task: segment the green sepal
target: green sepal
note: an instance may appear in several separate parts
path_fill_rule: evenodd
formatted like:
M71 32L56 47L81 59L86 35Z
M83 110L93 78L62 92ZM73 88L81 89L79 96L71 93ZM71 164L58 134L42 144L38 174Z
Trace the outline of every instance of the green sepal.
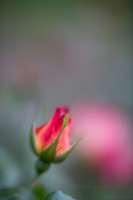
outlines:
M33 123L30 130L30 142L32 149L36 155L38 155L36 147L36 141L35 143L36 139L35 128L35 124Z
M65 117L63 121L63 130L68 124L69 116L68 112L65 116Z
M66 114L65 119L64 117L63 125L59 133L57 138L56 139L47 149L42 152L41 153L39 157L40 157L40 159L46 162L54 162L56 154L56 148L58 144L59 140L60 137L64 129L67 125L68 124L69 114Z
M53 162L54 159L56 154L56 148L58 144L59 138L63 130L61 130L58 136L54 142L45 150L42 152L41 152L40 156L39 156L42 161L48 162L51 163L49 162Z
M62 162L63 160L67 158L67 157L73 150L77 144L82 138L79 139L67 150L59 156L58 157L54 159L54 163Z

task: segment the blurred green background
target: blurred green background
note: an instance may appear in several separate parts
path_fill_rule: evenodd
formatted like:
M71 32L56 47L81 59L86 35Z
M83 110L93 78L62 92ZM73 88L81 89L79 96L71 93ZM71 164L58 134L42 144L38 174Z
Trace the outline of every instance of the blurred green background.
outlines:
M29 186L34 176L34 163L36 158L30 150L29 141L29 129L34 116L37 109L41 111L44 110L46 120L51 116L56 106L64 105L66 104L71 106L81 100L93 100L114 103L126 109L132 120L133 112L133 65L133 59L132 55L133 45L133 1L129 0L68 0L20 1L11 1L1 0L0 3L0 38L1 42L0 47L0 188L20 186ZM132 195L132 190L127 186L122 190L100 189L101 182L97 177L82 161L76 149L65 162L60 165L53 165L48 173L42 176L40 183L46 185L47 192L55 190L61 190L77 199L106 199L105 195L116 194L127 194ZM43 112L38 116L38 123L42 123L41 119ZM99 185L90 189L83 187L88 185L93 186Z

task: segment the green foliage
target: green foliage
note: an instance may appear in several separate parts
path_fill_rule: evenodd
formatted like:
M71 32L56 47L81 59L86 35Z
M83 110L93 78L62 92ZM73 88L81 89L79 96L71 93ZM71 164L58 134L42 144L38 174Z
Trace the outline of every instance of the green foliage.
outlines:
M38 199L39 200L44 200L45 196L45 190L43 186L44 185L40 185L35 187L32 189L32 190L35 195Z
M45 190L43 186L42 185L38 185L40 186L37 186L31 189L22 189L18 188L6 189L0 190L0 200L44 200L45 198Z
M25 189L14 188L12 189L6 189L0 190L0 200L23 200L21 199L26 200L42 200L40 199L35 195L34 194L31 190Z
M57 191L53 192L47 196L45 200L75 200L73 198L65 194L60 191Z
M43 185L38 185L40 186L37 186L31 189L18 189L20 188L6 189L0 190L0 200L74 200L73 198L65 194L64 194L60 191L56 191L51 193L45 198L46 193Z

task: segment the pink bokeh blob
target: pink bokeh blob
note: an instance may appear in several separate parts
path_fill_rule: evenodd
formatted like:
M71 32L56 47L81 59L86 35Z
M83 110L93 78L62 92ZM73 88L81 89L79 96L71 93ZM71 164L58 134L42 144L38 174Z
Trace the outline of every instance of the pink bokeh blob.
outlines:
M82 157L87 164L92 164L97 170L102 181L106 183L120 183L122 184L130 182L133 178L133 152L132 133L131 135L132 130L132 126L129 118L125 112L120 108L111 104L107 104L96 102L83 102L73 106L71 110L73 121L73 130L74 134L79 136L83 136L83 140L79 144L77 147L78 154Z

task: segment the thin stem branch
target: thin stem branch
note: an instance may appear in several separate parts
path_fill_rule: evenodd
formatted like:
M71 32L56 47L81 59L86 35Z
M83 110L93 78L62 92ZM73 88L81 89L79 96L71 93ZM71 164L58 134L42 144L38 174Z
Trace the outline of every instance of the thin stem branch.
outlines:
M39 179L39 175L37 175L33 180L32 185L31 183L31 188L35 187L37 184Z

